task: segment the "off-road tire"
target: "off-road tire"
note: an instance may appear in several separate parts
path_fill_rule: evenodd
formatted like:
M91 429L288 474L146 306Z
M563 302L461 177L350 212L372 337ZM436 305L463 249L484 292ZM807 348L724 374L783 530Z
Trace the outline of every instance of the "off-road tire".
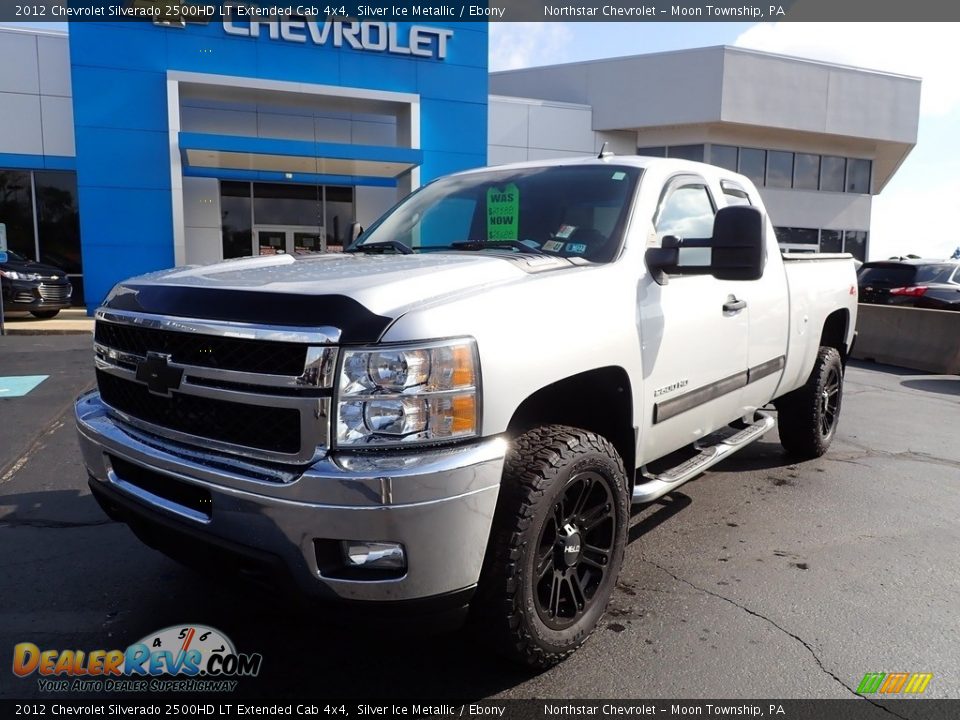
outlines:
M602 618L616 583L626 543L629 520L628 483L621 458L608 440L595 434L568 426L546 426L529 431L515 440L506 461L490 539L478 590L471 607L473 624L483 640L495 650L527 666L544 669L565 659L585 642ZM535 563L543 567L545 561L563 566L575 546L581 548L580 534L564 549L558 517L578 507L594 508L575 521L582 530L582 554L574 568L547 569L558 577L548 576L545 571L536 578ZM550 581L549 606L553 609L555 588L557 609L575 613L570 618L543 616L542 583ZM582 574L560 590L560 573ZM596 553L593 542L609 548L609 553ZM548 623L572 623L567 627L550 627ZM588 598L582 589L592 587L596 588ZM551 528L557 529L556 537L544 535ZM583 603L577 611L578 588ZM590 496L580 502L580 490ZM574 525L566 522L564 531ZM603 520L594 519L605 512Z
M842 404L843 368L839 352L833 347L821 347L810 376L804 385L779 399L775 403L778 413L778 430L781 443L789 454L806 459L820 457L826 452L835 436Z

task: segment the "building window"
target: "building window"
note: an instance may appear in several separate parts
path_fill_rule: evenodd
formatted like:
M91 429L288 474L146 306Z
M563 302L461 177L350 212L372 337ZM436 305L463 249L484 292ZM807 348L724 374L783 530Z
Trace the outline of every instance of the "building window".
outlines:
M794 157L793 152L776 151L772 150L767 153L766 185L769 187L782 188L790 188L792 184Z
M328 250L339 250L350 243L351 239L350 235L354 217L354 191L352 187L328 186L324 188L325 194L325 209L326 217L325 228Z
M870 192L870 187L871 161L862 159L856 159L850 158L847 164L847 178L846 191L852 193L866 194Z
M819 190L820 156L815 154L801 153L796 153L794 165L794 179L793 186L796 189L813 190Z
M862 262L866 261L866 247L869 234L865 231L848 231L844 232L844 252L849 253Z
M252 252L252 205L251 182L241 182L221 181L220 186L221 190L220 207L222 222L222 236L223 258L227 259L250 256Z
M766 150L750 148L740 148L739 155L739 172L749 178L755 185L760 186L765 184Z
M843 251L843 231L822 229L820 232L820 252L827 253L839 253Z
M31 190L31 179L29 171L8 170L0 170L0 221L6 225L8 248L25 257L37 259L36 237L34 230L34 217Z
M738 150L737 146L719 145L713 144L710 150L711 164L727 169L734 172L738 171Z
M72 299L75 304L83 304L83 285L76 175L73 171L40 171L0 170L0 221L6 225L9 248L23 256L55 267L67 273L74 288Z
M323 227L322 189L320 186L277 183L253 183L254 207L254 224L259 225L273 225Z
M79 225L79 218L76 199L77 195L76 175L71 172L59 172L46 171L34 173L36 197L40 261L58 267L70 274L78 274L82 272Z
M843 192L844 186L846 159L842 157L832 156L823 156L821 163L820 186L821 191Z
M257 183L221 181L222 246L224 259L249 256L254 253L253 242L256 229L259 254L292 251L320 251L326 245L327 249L338 250L349 243L354 217L354 189L350 187L270 183ZM292 249L287 247L290 233L293 239Z
M74 290L75 302L82 302L83 294L82 266L76 173L63 171L36 171L34 175L34 186L36 201L39 261L59 268L69 274Z
M669 146L667 149L667 157L681 159L699 162L703 162L704 156L704 145L687 145Z
M666 146L651 146L647 147L637 147L637 155L663 158L666 157Z
M819 240L818 229L790 227L775 227L778 243L786 245L810 245L815 250Z

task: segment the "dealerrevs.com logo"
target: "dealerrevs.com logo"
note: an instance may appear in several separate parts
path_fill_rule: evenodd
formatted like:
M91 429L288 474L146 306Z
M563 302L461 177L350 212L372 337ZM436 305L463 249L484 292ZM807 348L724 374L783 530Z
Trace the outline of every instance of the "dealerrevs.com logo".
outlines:
M38 689L42 692L228 692L236 688L239 677L256 677L261 669L262 657L259 653L238 653L230 639L220 631L204 625L183 625L168 627L147 636L123 650L117 649L108 650L42 649L34 643L24 642L15 645L13 656L13 673L22 679L37 675Z

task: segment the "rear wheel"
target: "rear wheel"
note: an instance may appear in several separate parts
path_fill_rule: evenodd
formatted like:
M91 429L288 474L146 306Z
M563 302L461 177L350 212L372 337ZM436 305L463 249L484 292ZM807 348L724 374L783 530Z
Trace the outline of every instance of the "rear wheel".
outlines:
M828 449L835 435L840 413L842 399L843 369L839 352L833 347L821 347L809 379L803 386L775 401L778 412L778 426L781 443L788 452L803 458L821 457Z
M39 319L50 319L57 316L60 312L58 308L57 310L46 310L30 311L33 316Z
M564 426L549 426L530 431L517 439L507 460L483 574L473 610L484 636L503 652L526 665L543 668L561 661L585 642L605 612L619 572L626 541L629 512L626 477L620 457L607 440L595 434Z

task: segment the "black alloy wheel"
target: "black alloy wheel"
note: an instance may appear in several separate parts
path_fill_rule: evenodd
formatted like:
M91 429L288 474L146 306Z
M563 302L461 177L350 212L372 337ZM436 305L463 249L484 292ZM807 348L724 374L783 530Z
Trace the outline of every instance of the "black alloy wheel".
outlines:
M562 661L583 644L598 625L614 591L627 540L630 487L620 454L606 438L583 429L558 425L537 427L515 438L506 459L491 535L476 595L470 609L480 640L529 667L544 668Z
M616 514L609 480L594 472L583 472L571 478L561 497L555 502L552 512L541 530L537 548L534 595L537 612L546 626L559 630L573 625L588 611L608 570L613 549Z

